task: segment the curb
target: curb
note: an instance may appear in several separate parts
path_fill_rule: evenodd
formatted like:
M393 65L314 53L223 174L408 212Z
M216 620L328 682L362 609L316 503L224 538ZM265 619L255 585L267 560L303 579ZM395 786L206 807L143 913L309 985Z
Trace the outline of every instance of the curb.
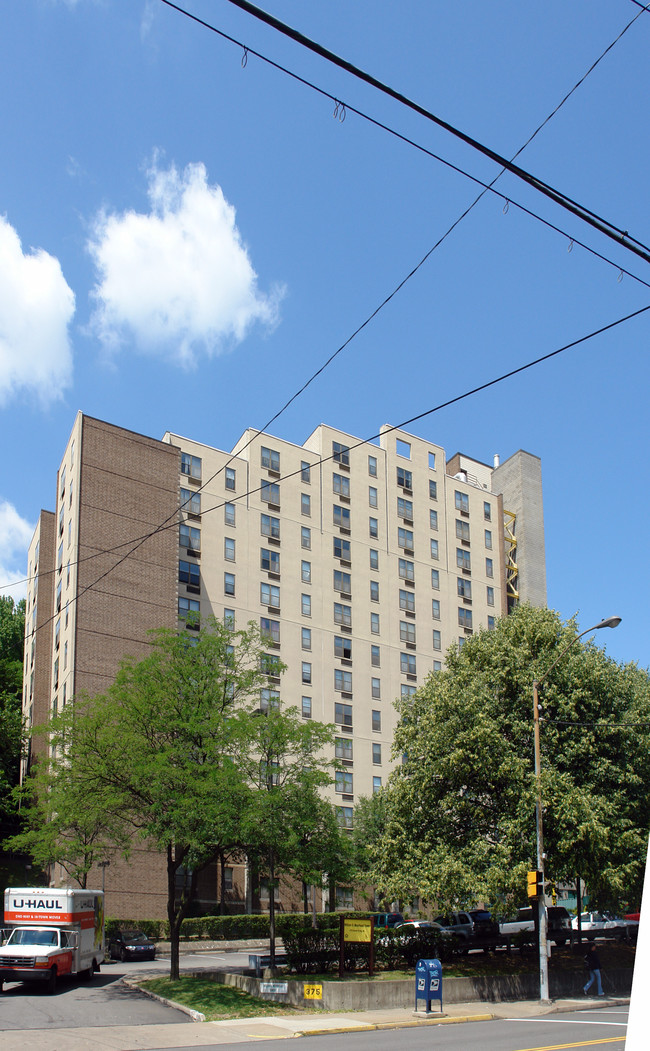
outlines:
M203 1013L194 1010L182 1004L163 997L143 987L137 980L130 978L122 978L120 982L130 988L136 989L148 997L166 1006L169 1006L187 1015L192 1021L197 1023L206 1021L206 1017Z
M419 1020L406 1020L351 1026L344 1026L320 1029L308 1029L297 1031L292 1035L298 1037L363 1032L409 1028L445 1024L451 1024L494 1020L497 1016L490 1013L458 1016L437 1015L432 1018L423 1018Z

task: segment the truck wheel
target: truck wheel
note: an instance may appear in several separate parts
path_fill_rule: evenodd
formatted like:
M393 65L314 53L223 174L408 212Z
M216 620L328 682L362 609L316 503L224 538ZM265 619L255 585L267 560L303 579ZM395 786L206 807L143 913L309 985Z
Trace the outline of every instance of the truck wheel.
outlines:
M47 992L50 994L54 994L56 990L57 976L57 970L55 966L53 966L50 971L47 983Z
M3 980L0 980L0 993L2 993L3 989Z

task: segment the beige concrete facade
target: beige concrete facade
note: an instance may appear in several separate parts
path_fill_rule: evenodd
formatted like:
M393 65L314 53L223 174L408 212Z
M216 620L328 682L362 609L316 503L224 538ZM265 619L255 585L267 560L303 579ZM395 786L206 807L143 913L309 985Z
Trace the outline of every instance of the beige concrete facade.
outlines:
M38 617L52 617L50 631L44 626L36 668L48 667L49 678L25 691L25 709L55 711L75 693L102 691L110 682L123 655L145 653L148 629L173 624L190 612L232 618L238 628L253 619L269 637L269 650L286 664L288 670L261 700L296 706L303 716L337 725L337 777L331 793L344 825L353 824L355 801L384 785L392 768L391 745L397 716L392 701L413 691L432 672L443 668L445 651L506 613L506 549L502 519L511 499L520 501L524 476L526 518L518 532L520 580L529 561L534 567L534 596L546 601L539 460L521 452L497 470L457 453L448 463L443 448L399 429L383 426L378 444L367 444L330 426L320 425L301 446L249 429L229 453L168 432L160 442L78 414L58 475L56 512L40 518L41 560L29 594L38 587ZM116 864L106 883L118 895L106 907L112 915L153 915L150 895L143 913ZM28 597L26 683L33 622ZM232 887L245 894L242 872L237 868ZM48 532L49 557L44 575L43 539ZM34 575L36 537L30 552L30 578Z

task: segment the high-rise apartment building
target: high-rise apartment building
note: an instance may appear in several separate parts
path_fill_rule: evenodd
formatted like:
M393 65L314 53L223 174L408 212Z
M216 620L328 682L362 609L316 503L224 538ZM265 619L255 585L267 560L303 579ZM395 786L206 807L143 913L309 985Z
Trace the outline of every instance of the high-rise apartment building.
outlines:
M229 453L168 432L158 441L78 414L58 472L56 510L43 512L30 549L26 629L24 711L29 723L40 724L80 692L97 693L110 685L122 656L145 654L149 629L181 622L192 613L230 619L237 628L254 619L287 669L280 682L271 682L260 703L297 706L304 718L336 724L336 780L331 792L344 826L353 825L355 800L380 789L391 770L391 743L396 720L393 699L412 693L428 674L442 668L448 646L461 645L475 630L489 629L517 598L542 606L546 598L540 459L520 451L495 468L458 453L447 462L442 447L386 425L377 444L365 443L330 426L320 425L301 446L249 429ZM110 914L136 917L163 913L165 896L164 869L156 876L150 854L147 863L136 857L129 871L117 859L107 882ZM245 895L234 879L233 900Z

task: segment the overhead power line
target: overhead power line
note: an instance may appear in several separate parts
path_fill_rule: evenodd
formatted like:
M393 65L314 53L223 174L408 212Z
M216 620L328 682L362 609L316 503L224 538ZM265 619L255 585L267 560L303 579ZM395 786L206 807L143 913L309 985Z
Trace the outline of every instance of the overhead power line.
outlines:
M650 247L604 218L514 163L421 105L315 41L246 0L227 0L232 4L331 63L417 113L499 165L507 171L596 229L650 263ZM161 2L209 28L215 28L168 0L161 0Z

